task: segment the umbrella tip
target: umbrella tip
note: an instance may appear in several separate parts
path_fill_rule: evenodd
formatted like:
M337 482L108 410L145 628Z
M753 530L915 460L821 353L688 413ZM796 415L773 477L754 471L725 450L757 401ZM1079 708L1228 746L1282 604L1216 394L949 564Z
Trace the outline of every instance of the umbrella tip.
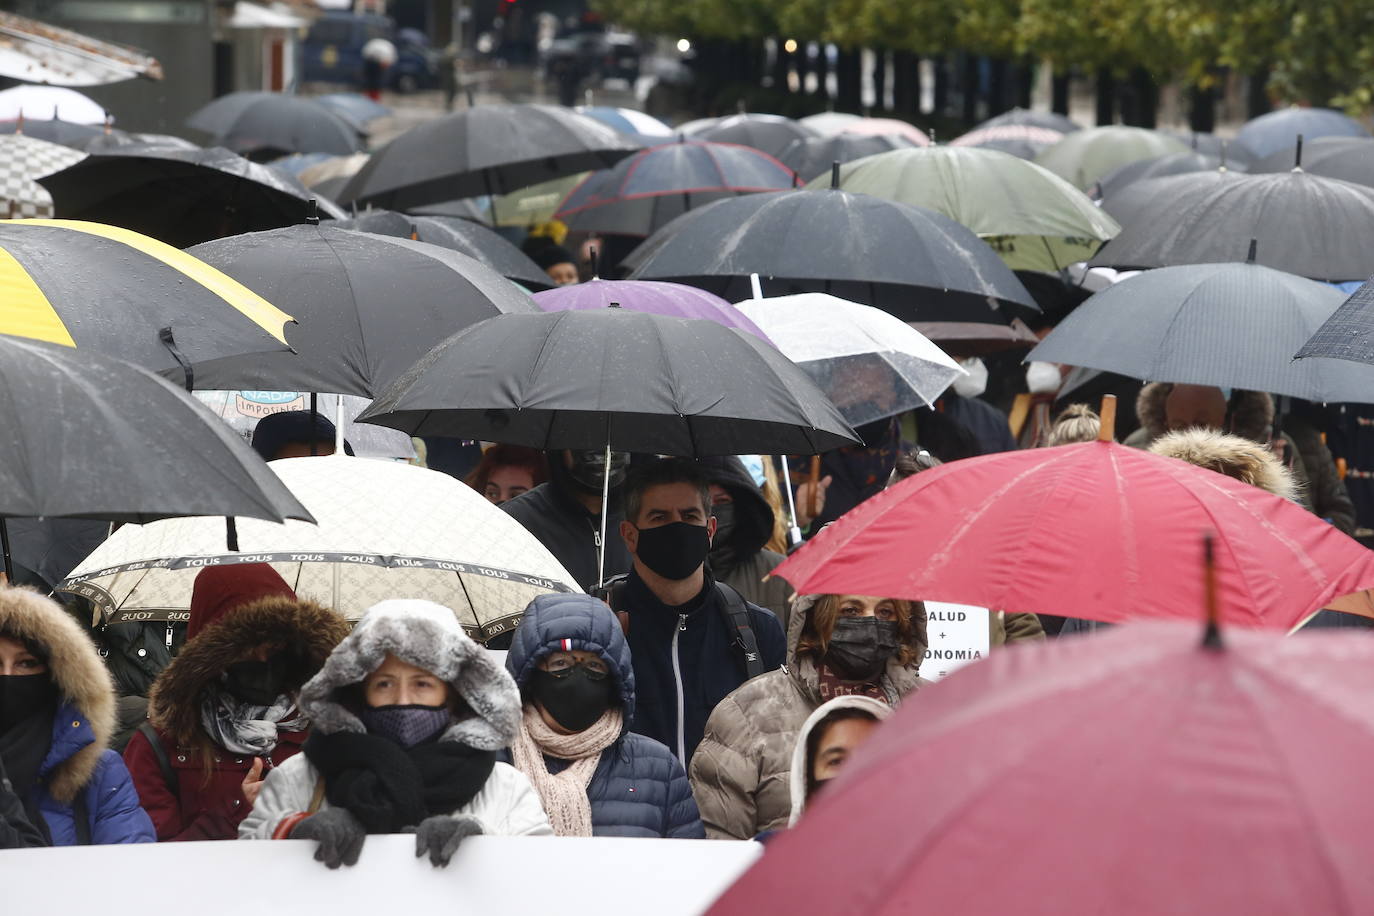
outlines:
M1256 263L1257 253L1257 239L1251 238L1249 242L1249 245L1246 263L1251 264Z
M831 189L835 190L840 188L840 182L841 164L838 160L832 161Z
M318 210L317 200L313 197L308 200L305 222L310 225L319 225L320 221Z
M1203 649L1218 650L1224 648L1220 632L1215 567L1215 535L1208 531L1204 536L1205 593L1207 617L1207 623L1202 644Z
M410 239L414 241L419 241L418 225L412 222L410 225Z
M618 309L622 308L621 304L617 301L609 301L607 308Z
M1303 134L1298 134L1296 138L1295 157L1294 171L1300 171L1302 158L1303 138Z

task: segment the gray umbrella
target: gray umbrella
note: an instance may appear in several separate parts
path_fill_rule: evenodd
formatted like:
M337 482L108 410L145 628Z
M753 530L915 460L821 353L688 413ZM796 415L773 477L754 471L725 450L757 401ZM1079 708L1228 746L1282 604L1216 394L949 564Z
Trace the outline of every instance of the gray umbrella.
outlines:
M1324 137L1304 142L1300 149L1295 145L1280 150L1256 162L1251 171L1257 173L1272 173L1287 172L1299 165L1304 171L1321 177L1337 179L1367 186L1374 186L1374 143L1368 138L1342 137Z
M703 288L733 302L751 297L750 274L760 274L764 295L785 295L797 292L826 292L857 303L878 306L907 321L1006 324L1019 310L1038 311L1029 293L993 250L969 230L935 211L856 193L827 189L759 193L712 203L674 220L632 252L623 265L633 268L632 279L669 280Z
M363 147L357 126L312 99L282 93L250 91L232 93L218 98L197 110L184 123L213 137L216 143L239 153L273 157L293 152L318 152L345 155L359 151Z
M1359 287L1302 346L1294 358L1323 357L1374 365L1374 284L1367 282Z
M404 133L375 153L338 196L341 203L367 203L402 210L478 195L504 194L534 184L588 170L607 168L641 147L593 118L556 106L528 104L497 104L478 106L421 124Z
M776 157L794 140L811 138L820 136L815 130L797 121L779 115L747 113L726 117L688 133L692 139L748 146Z
M1220 159L1196 152L1177 152L1155 158L1128 163L1115 169L1097 182L1094 196L1103 200L1115 198L1129 185L1154 178L1168 177L1176 175L1218 171L1222 164ZM1228 166L1231 171L1245 172L1244 168L1234 169Z
M797 173L802 184L829 173L834 162L847 163L869 156L898 149L909 149L915 146L910 140L896 134L862 135L843 132L829 136L800 139L790 142L776 157L785 165Z
M1131 277L1091 297L1070 315L1026 358L1103 370L1146 380L1193 384L1269 392L1317 401L1374 402L1374 368L1319 359L1296 362L1291 357L1340 306L1343 294L1327 285L1250 263L1226 263L1159 268Z
M1128 269L1151 268L1187 264L1233 261L1244 255L1248 240L1258 239L1259 264L1326 282L1362 281L1374 273L1374 248L1368 242L1374 235L1374 188L1314 176L1299 170L1276 174L1197 173L1140 181L1106 202L1105 208L1124 228L1098 252L1089 265Z
M299 321L286 334L296 353L254 354L194 364L194 386L204 389L259 389L338 393L372 397L438 342L480 320L506 312L540 312L529 296L488 267L455 251L420 242L325 226L303 225L211 241L188 251L289 311Z

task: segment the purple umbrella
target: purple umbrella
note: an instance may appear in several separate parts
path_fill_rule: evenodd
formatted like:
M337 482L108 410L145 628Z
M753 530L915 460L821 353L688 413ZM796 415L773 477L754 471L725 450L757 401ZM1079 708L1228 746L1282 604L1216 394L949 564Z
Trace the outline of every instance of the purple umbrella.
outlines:
M616 304L625 309L671 317L708 320L749 333L772 345L771 341L763 331L730 303L714 294L692 287L671 282L630 280L593 280L585 283L558 287L533 294L533 300L546 312L566 310L599 310Z

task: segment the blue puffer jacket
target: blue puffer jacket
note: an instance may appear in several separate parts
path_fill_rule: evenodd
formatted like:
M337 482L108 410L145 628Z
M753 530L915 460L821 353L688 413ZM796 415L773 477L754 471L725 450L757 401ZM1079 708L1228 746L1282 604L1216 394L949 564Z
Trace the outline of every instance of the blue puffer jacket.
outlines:
M522 690L542 658L570 639L569 648L595 652L606 662L619 687L626 727L619 740L604 751L588 788L594 835L663 838L704 838L705 832L683 767L662 743L627 730L634 714L634 677L629 647L616 617L603 602L583 594L554 594L537 597L526 610L506 659L507 667ZM569 762L545 756L545 764L554 774L566 767Z

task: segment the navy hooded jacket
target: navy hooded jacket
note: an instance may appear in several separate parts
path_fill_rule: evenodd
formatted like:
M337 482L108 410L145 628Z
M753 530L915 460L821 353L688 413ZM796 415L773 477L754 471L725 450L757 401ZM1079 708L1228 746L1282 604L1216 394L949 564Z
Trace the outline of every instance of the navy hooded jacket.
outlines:
M617 619L602 601L583 594L551 594L540 596L530 603L516 632L506 660L507 668L522 691L542 658L560 648L561 640L570 640L571 649L594 652L604 660L619 688L626 729L617 741L604 750L588 788L594 836L609 836L692 839L706 836L683 766L662 743L630 731L635 701L635 682L629 647ZM556 774L570 762L545 756L545 765Z

